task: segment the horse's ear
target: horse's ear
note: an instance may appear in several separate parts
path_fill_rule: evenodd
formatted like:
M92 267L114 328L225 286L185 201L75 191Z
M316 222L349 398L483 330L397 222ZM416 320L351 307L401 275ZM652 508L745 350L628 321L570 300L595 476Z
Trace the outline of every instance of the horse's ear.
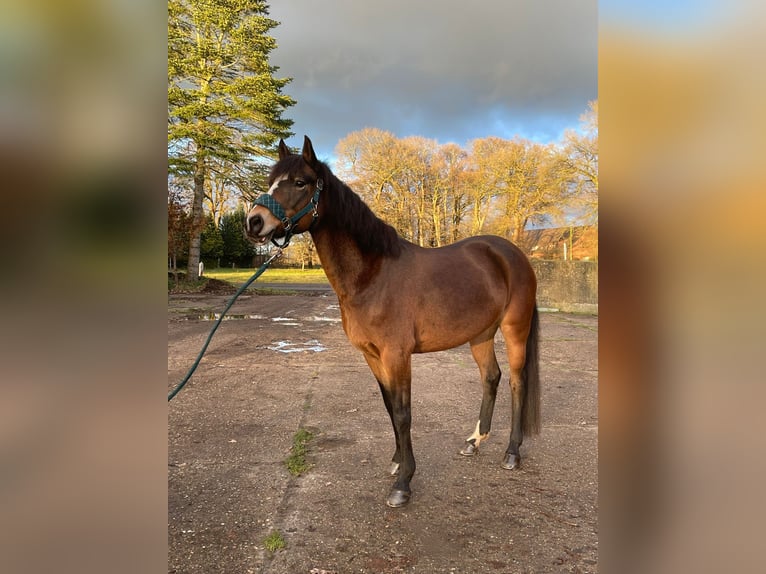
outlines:
M302 157L313 169L318 162L310 139L306 136L304 136L304 143L302 153Z
M290 155L290 151L283 139L280 139L280 140L278 148L279 158L281 160Z

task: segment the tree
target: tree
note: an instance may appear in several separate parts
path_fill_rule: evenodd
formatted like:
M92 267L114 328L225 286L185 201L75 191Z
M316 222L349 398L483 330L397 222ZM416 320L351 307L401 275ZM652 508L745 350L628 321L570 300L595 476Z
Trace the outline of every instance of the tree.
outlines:
M535 143L519 138L508 140L497 138L487 138L473 142L474 176L476 198L474 212L477 223L483 224L488 215L490 202L499 209L499 215L493 222L493 231L510 239L520 245L526 225L531 222L540 223L558 215L567 201L567 178L560 150L556 146Z
M399 200L395 197L393 185L402 168L398 154L399 140L391 133L375 128L366 128L348 135L336 145L336 154L338 158L338 175L349 183L369 204L376 214L393 224L399 217L397 206Z
M441 145L438 151L438 167L440 174L437 180L439 187L434 195L434 226L437 237L437 245L455 242L460 238L460 225L467 212L468 202L466 195L467 181L466 175L467 169L467 153L454 143ZM441 199L440 209L436 205L437 199Z
M168 265L170 270L177 273L177 264L180 257L183 262L184 252L188 244L188 231L190 220L183 197L182 191L177 185L169 185L168 190L168 212L167 216L168 230Z
M208 212L212 215L216 225L220 225L222 217L227 210L227 205L232 199L234 195L234 186L229 176L233 168L224 162L215 162L211 167L205 191L204 204Z
M225 213L221 218L219 226L223 244L223 248L222 265L230 265L247 266L252 264L252 260L255 253L254 246L245 238L244 231L245 213L244 208L241 203L234 212Z
M311 237L309 234L302 234L292 238L291 247L293 251L293 255L297 260L301 262L301 269L309 268L313 270L315 253L315 246Z
M558 144L541 144L520 138L510 140L494 137L473 140L468 151L455 144L438 145L436 141L416 136L399 139L392 134L375 128L368 128L348 135L337 145L338 172L369 204L377 215L396 228L400 235L422 246L440 246L470 235L491 232L507 237L519 245L523 243L525 228L532 223L541 225L563 220L571 225L571 213L580 189L585 185L584 175L575 177L572 167L571 147ZM586 181L597 182L597 174Z
M470 235L476 235L482 233L487 218L490 212L490 205L500 186L500 169L496 166L497 162L498 148L502 147L504 140L496 137L490 137L473 140L470 145L469 163L470 169L468 176L469 186L468 196L470 204Z
M224 244L220 229L215 223L212 215L208 215L205 221L205 225L200 237L200 258L208 262L209 265L215 267L219 266L219 262L224 253Z
M292 121L282 117L282 113L296 102L281 90L291 79L273 77L278 68L269 65L268 56L277 44L267 33L279 23L269 18L267 2L258 0L168 0L168 156L171 170L190 175L193 182L188 268L188 279L197 278L201 236L204 223L203 201L211 170L216 165L236 166L241 173L239 177L244 183L253 180L248 176L249 166L257 170L258 159L275 157L275 144L281 138L289 138Z
M391 180L390 192L389 211L388 219L401 235L411 241L420 245L425 245L426 231L425 227L427 203L425 188L429 163L429 150L427 145L430 141L418 136L413 136L396 140L392 158L396 161L396 170Z
M546 219L558 216L567 200L566 195L567 183L562 170L562 158L554 146L534 143L524 140L514 140L508 144L505 155L505 167L502 178L501 197L503 208L500 233L507 236L515 243L520 244L524 230L529 222L541 222Z
M577 197L579 206L583 212L583 219L598 222L598 100L589 103L589 109L580 117L581 125L581 134L569 129L565 134L567 164Z
M375 128L367 128L347 135L336 147L340 177L346 179L380 217L396 228L400 235L420 245L441 245L448 240L446 214L464 211L464 202L460 200L451 205L451 192L457 189L459 179L457 174L464 156L457 145L439 146L436 141L417 136L398 139L392 134Z

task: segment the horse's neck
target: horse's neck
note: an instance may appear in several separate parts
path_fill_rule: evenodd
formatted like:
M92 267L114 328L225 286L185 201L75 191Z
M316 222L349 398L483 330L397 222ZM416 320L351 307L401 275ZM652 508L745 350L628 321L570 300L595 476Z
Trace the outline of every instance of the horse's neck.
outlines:
M332 207L324 210L316 227L311 232L318 254L330 283L341 301L348 301L356 294L366 290L381 269L383 263L394 251L398 257L398 238L393 230L376 217L373 213L350 188L329 173L326 180L330 183L326 192L337 194L331 203ZM380 246L371 245L371 238L376 238L382 233ZM386 241L396 241L396 246L386 245ZM341 194L349 194L346 198Z
M369 262L365 260L353 237L341 230L326 226L323 226L316 231L312 231L312 235L320 261L331 285L341 301L347 300L358 292L362 278L368 271Z

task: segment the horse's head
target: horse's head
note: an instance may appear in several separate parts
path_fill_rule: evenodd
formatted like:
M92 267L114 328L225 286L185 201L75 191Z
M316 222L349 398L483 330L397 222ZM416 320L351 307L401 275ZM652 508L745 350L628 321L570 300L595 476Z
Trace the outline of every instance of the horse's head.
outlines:
M255 244L262 244L273 238L289 237L295 234L307 231L317 216L318 193L322 188L320 163L317 159L310 139L305 135L302 153L298 155L292 154L282 139L279 144L279 161L273 166L268 179L269 190L256 200L256 204L249 212L246 219L246 234Z

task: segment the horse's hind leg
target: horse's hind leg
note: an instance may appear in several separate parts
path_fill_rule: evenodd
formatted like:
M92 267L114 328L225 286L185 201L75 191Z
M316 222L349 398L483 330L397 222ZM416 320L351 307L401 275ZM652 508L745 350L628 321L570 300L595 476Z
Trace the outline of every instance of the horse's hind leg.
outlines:
M512 417L512 426L509 443L501 467L511 470L520 467L520 447L523 441L522 412L525 396L525 390L522 374L526 358L526 338L529 331L516 324L502 324L501 329L505 339L508 356L510 372L511 403Z
M461 455L472 456L478 452L480 443L488 438L490 430L498 386L501 377L501 373L494 350L494 336L497 330L496 326L484 333L479 337L470 342L472 354L479 368L482 382L483 392L479 419L472 435L467 438L464 446L460 451Z

